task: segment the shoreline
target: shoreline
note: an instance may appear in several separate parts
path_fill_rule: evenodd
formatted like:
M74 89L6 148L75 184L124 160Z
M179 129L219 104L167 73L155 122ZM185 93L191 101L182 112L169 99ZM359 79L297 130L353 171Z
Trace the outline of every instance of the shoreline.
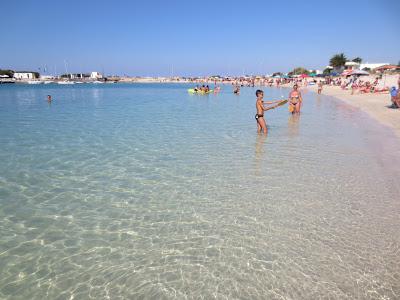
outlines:
M400 109L391 109L387 107L391 104L390 98L390 94L357 94L351 95L349 90L343 90L339 87L335 86L328 86L324 85L321 95L333 97L363 111L373 119L391 129L400 140ZM317 85L313 86L309 86L302 89L317 93Z

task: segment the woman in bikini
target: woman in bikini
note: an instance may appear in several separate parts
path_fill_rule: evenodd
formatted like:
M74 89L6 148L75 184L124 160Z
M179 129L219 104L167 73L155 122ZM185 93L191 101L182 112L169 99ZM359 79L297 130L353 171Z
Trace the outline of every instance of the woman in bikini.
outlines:
M292 114L296 113L300 113L300 109L302 104L302 98L301 94L298 90L298 86L296 83L293 87L293 90L290 92L289 97L289 110Z

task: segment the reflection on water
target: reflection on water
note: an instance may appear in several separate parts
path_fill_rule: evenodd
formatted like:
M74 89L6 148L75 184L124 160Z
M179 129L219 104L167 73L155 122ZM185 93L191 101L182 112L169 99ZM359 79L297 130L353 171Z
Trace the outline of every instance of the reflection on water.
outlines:
M324 97L320 94L316 94L315 98L316 100L316 107L319 108L321 107L322 101L322 97Z
M266 148L266 144L267 134L266 134L261 133L256 135L255 150L255 165L254 169L255 171L255 175L260 175L263 167L263 162L265 161L264 156L266 151L265 146Z
M288 118L288 133L290 137L295 137L299 135L300 127L300 118L301 114L290 114Z
M0 299L193 299L397 299L399 294L400 204L398 200L399 156L399 143L383 129L355 111L348 112L345 105L323 96L318 104L314 94L306 93L301 115L292 115L284 108L268 113L269 134L256 135L254 123L254 89L242 88L240 96L234 97L230 86L224 87L218 96L189 96L186 85L115 85L95 86L0 86ZM265 89L266 99L277 99L288 90ZM50 109L45 98L48 93L54 97Z

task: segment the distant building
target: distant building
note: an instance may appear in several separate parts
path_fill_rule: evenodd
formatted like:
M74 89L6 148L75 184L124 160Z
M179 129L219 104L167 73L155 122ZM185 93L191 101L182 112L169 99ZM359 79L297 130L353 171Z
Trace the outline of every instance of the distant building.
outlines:
M368 69L372 70L376 68L383 67L381 66L389 65L389 63L364 63L360 64L360 66L361 71L362 70L364 69Z
M103 77L101 73L97 72L91 72L90 78L93 79L102 79Z
M48 75L40 75L40 79L43 80L51 80L55 78L54 76Z
M74 73L76 74L69 74L71 75L70 78L73 79L82 79L89 78L90 76L90 74L78 73Z
M355 62L351 61L349 61L345 63L345 70L359 70L360 68L360 63Z
M344 72L342 71L362 70L367 69L371 70L382 67L382 66L389 65L388 63L359 63L351 61L347 61L349 62L346 62L344 67L336 67L334 68L330 66L327 66L327 68L333 70L333 72L340 73Z
M37 73L31 72L15 72L13 76L16 79L28 79L26 80L32 79L36 79L37 77Z

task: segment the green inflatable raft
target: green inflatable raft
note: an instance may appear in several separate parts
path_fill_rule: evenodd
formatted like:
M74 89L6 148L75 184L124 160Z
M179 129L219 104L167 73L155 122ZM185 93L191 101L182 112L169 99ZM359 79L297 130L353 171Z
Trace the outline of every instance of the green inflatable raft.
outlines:
M193 94L203 94L201 95L209 94L213 92L213 90L209 90L208 92L197 90L197 91L194 89L188 89L188 93Z

